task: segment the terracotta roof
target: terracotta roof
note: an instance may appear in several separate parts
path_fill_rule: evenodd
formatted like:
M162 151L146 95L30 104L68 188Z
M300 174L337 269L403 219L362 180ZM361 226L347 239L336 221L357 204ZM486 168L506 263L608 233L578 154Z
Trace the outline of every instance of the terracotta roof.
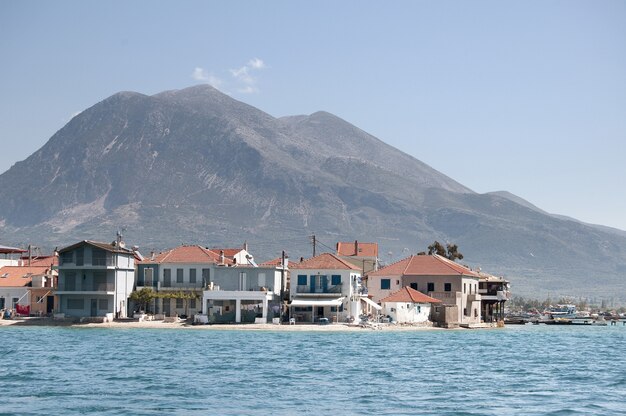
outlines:
M242 251L244 250L241 248L211 248L210 250L218 254L219 255L222 251L224 252L224 256L228 258L232 258Z
M342 256L374 257L378 257L378 243L366 243L356 241L352 242L337 242L337 255Z
M40 256L32 257L30 261L30 266L39 266L43 267L45 266L50 267L50 265L58 265L58 257L51 255L49 256ZM22 257L21 260L24 265L28 265L29 260L28 257Z
M26 286L31 283L33 275L43 275L48 273L50 269L49 267L18 266L7 266L0 268L0 287L21 287Z
M159 253L154 260L147 259L140 263L154 264L155 263L195 263L220 264L220 254L199 245L187 246L189 245L183 245L167 251ZM225 258L224 261L225 264L233 264L232 260Z
M344 260L331 253L323 253L317 256L298 263L294 262L290 262L288 266L290 270L299 269L313 269L342 270L351 270L360 271L361 269L347 261Z
M259 264L259 266L272 267L278 267L282 265L282 259L281 257L277 257L279 258L272 259Z
M396 276L419 275L459 275L474 277L480 276L475 272L466 267L456 263L441 256L434 254L432 255L413 255L369 274L369 276Z
M394 302L417 303L441 303L441 301L426 295L414 289L405 286L398 291L393 293L380 301L381 303L388 302Z

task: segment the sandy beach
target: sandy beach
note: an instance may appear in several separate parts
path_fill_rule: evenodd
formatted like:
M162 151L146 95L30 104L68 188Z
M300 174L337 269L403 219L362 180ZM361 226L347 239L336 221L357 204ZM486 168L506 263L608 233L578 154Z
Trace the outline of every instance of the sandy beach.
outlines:
M374 331L413 331L436 330L444 330L443 328L433 327L429 325L374 324L364 326L343 324L344 323L323 325L309 324L287 325L265 324L226 324L204 325L193 325L186 321L171 322L157 321L142 321L132 320L101 323L77 323L66 320L57 320L49 318L17 318L9 320L0 319L0 328L4 326L45 326L56 327L60 326L82 328L127 328L140 329L144 328L159 329L204 330L229 330L262 331L309 331L324 332L347 331L353 332Z

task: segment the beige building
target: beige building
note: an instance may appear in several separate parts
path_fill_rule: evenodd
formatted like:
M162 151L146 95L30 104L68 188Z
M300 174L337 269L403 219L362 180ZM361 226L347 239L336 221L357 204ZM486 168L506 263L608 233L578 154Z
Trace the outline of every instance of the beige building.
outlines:
M470 269L438 255L413 255L409 257L369 274L367 282L369 294L374 302L379 302L386 297L406 286L439 300L443 303L435 308L433 316L439 324L447 326L454 325L468 325L481 323L481 297L479 293L479 275Z

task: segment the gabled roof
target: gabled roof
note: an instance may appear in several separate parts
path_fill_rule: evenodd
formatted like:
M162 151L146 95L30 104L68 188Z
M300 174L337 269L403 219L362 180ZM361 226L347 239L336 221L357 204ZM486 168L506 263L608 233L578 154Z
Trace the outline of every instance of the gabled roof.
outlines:
M378 257L378 243L366 243L356 241L352 242L337 242L337 255L342 256L367 257Z
M199 245L183 245L173 249L159 253L153 260L147 259L141 263L147 264L162 263L195 263L220 264L220 254ZM232 264L233 262L230 258L224 258L224 264Z
M281 257L277 257L279 258L272 259L259 264L260 267L280 267L282 264L282 259Z
M413 255L369 274L369 276L402 276L437 275L452 275L476 277L480 275L466 267L456 263L439 255L434 254L432 255Z
M441 301L426 295L414 289L405 286L398 291L391 294L380 301L381 303L390 302L417 303L441 303Z
M90 245L101 249L109 252L127 254L133 255L133 251L125 246L121 246L117 244L109 243L98 242L89 240L84 240L69 246L62 248L57 251L60 253L70 251L83 245Z
M218 255L223 251L225 257L230 258L232 258L244 250L241 248L211 248L210 250L218 254Z
M291 270L305 269L350 270L360 271L361 269L347 261L346 261L331 253L324 253L312 258L304 260L298 263L290 262L288 266Z
M0 287L21 287L29 285L31 283L33 275L44 275L49 273L50 269L49 267L18 266L7 266L0 268Z
M0 245L0 254L5 254L20 253L24 253L28 251L24 249L6 246Z

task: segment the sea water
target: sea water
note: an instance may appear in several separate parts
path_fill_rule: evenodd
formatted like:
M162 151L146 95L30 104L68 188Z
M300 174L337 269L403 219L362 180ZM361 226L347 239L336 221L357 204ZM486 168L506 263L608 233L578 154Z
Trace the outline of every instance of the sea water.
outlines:
M74 414L145 415L168 414L191 415L349 415L353 414L396 415L626 415L626 327L521 326L487 330L380 331L365 330L354 332L151 329L129 329L58 327L0 327L0 414L70 415Z

